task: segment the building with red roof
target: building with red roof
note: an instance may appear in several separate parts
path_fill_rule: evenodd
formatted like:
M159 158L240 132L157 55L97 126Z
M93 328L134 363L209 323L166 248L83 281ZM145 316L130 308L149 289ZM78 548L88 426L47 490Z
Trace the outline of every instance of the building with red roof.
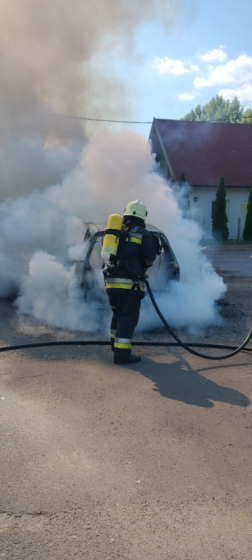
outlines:
M192 187L189 195L192 215L201 225L206 238L211 237L212 221L212 207L220 177L224 177L226 188L227 212L230 238L241 238L244 225L249 192L252 186L252 124L236 123L174 120L158 119L154 118L149 138L152 146L152 152L156 154L156 161L159 162L162 173L172 183L179 181L181 173L185 174L186 181Z

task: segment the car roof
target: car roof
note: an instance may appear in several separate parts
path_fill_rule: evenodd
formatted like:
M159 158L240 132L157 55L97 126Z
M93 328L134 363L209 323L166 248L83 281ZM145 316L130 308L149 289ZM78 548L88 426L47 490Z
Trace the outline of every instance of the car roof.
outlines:
M103 232L106 228L106 224L100 224L89 223L85 224L89 230L91 235L94 234L99 231ZM146 229L149 231L160 233L164 233L160 229L150 224L146 224Z

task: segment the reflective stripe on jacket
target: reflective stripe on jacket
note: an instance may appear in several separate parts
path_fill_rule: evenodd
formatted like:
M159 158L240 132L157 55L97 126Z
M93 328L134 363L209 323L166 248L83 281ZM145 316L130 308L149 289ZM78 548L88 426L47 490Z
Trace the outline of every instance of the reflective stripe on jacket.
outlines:
M136 290L140 288L141 291L144 291L144 282L142 281L138 281L137 284L132 280L131 279L121 278L117 278L107 277L105 280L105 284L107 289L117 289Z
M128 235L129 235L129 239L127 236L126 241L129 241L141 245L142 241L142 234L133 233L129 232Z

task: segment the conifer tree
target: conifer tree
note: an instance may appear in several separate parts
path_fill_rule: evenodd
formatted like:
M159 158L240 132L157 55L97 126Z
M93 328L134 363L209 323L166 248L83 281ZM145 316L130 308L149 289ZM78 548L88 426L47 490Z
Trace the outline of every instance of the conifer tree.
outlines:
M214 238L218 241L223 241L228 239L229 235L229 231L227 225L228 221L226 211L226 194L224 178L221 176L219 183L216 194L216 198L214 202L213 209L212 230L212 234Z
M191 219L191 208L190 203L189 194L188 190L189 188L186 182L185 173L181 172L180 176L179 185L180 189L184 188L182 192L182 196L179 197L179 205L182 211L183 217L187 219Z
M243 239L246 241L252 241L252 188L250 191L247 209L247 211L244 229L243 232Z

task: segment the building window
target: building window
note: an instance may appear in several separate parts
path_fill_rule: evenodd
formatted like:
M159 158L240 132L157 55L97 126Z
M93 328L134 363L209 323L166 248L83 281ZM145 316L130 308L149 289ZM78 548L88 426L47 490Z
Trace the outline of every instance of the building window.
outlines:
M194 197L194 202L198 202L198 197Z

